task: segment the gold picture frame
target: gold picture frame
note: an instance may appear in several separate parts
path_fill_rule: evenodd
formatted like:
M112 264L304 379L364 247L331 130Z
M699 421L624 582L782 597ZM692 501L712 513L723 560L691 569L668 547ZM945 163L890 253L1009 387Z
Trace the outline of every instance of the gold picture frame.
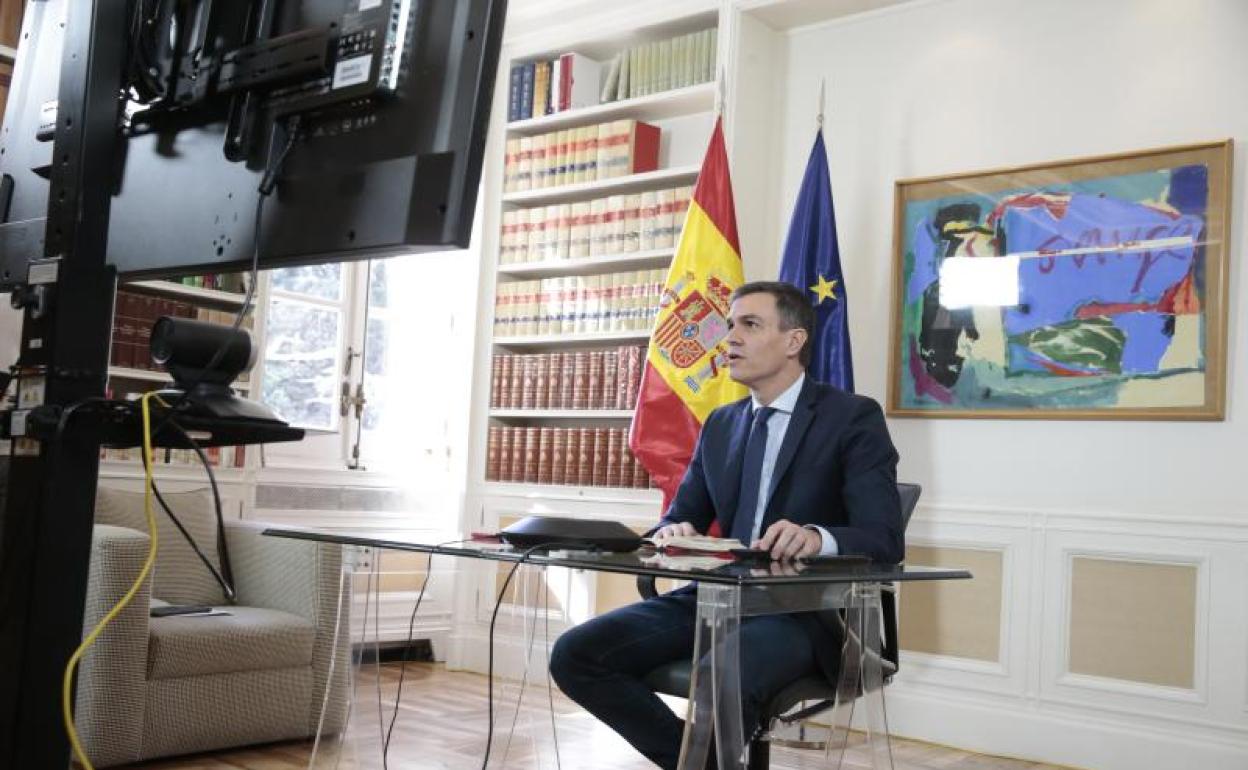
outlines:
M1225 392L1232 144L1229 140L899 181L895 182L895 197L888 414L901 417L1222 420L1225 414Z

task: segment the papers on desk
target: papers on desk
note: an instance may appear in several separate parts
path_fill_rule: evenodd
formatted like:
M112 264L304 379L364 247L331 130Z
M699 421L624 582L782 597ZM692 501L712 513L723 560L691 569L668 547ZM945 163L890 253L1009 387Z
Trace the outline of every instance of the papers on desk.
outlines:
M720 556L715 556L688 554L676 554L664 552L659 552L640 560L644 564L659 568L681 570L713 570L721 567L730 561Z
M719 558L731 558L731 550L744 548L740 541L734 538L722 538L700 535L667 537L660 540L653 538L646 538L645 542L649 543L662 552L673 555L702 555L706 556L715 555Z

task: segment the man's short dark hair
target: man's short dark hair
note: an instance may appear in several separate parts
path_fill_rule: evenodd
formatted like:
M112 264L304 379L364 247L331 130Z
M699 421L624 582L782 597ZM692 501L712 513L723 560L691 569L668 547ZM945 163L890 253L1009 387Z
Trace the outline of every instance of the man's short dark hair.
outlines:
M773 281L756 281L744 284L735 290L731 296L731 302L750 294L765 293L773 296L779 316L780 328L785 331L799 328L804 329L807 335L805 343L799 352L799 361L803 368L808 367L810 363L814 341L816 318L814 309L802 290L789 283Z

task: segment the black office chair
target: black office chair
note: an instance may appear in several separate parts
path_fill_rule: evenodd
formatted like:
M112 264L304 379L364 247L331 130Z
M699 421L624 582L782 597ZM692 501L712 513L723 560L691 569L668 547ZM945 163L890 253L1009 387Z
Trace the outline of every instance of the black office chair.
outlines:
M781 689L761 711L760 725L744 727L753 732L750 740L748 770L765 770L769 766L770 736L774 724L788 725L801 722L835 706L836 684L819 675L807 675ZM898 670L897 619L895 592L892 584L885 584L881 594L881 608L883 620L883 639L881 653L884 684L888 683ZM690 690L691 664L690 660L680 660L660 666L647 674L643 681L656 692L685 698ZM921 494L921 486L917 484L897 483L905 531ZM646 599L657 595L654 576L638 576L637 581L638 592ZM790 713L795 706L805 701L815 701L812 705Z

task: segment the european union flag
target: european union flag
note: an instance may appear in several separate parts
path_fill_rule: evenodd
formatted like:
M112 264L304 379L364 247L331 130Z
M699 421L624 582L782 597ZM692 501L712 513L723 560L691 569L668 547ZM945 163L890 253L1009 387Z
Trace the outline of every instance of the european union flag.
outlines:
M822 130L816 136L796 202L785 244L779 278L804 290L816 311L816 328L808 374L818 380L853 393L852 357L849 337L845 285L841 268L827 158Z

